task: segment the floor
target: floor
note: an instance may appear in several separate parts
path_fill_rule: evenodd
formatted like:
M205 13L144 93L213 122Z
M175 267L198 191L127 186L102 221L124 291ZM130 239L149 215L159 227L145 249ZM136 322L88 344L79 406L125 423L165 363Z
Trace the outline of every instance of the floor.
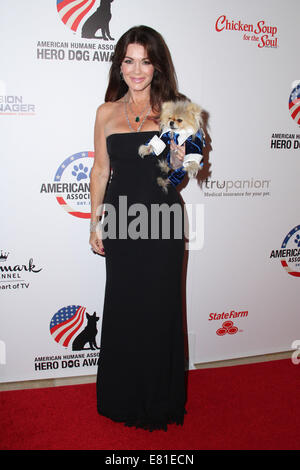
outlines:
M70 377L53 379L35 380L18 382L0 383L0 391L17 390L50 387L68 385L73 385L89 383L96 383L96 375L89 375L87 376ZM263 362L291 358L291 350L286 352L282 352L271 354L247 357L241 358L207 363L195 364L195 369L201 369L232 366L244 364Z

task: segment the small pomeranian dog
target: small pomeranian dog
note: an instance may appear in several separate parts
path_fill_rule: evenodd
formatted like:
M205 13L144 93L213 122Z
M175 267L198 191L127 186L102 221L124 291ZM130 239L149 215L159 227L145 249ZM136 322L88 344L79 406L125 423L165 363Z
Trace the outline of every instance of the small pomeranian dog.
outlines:
M178 145L182 145L186 142L186 153L183 164L184 169L190 178L195 177L200 169L200 163L202 155L203 135L198 133L203 126L202 113L202 108L198 105L188 100L182 100L180 101L174 101L165 102L162 106L160 117L160 137L155 136L150 140L148 144L139 146L139 155L143 157L154 153L158 156L165 148L167 143L172 139ZM162 171L167 174L170 170L166 160L159 160L159 165ZM164 187L171 182L165 178L158 178L158 184Z
M160 118L160 126L163 132L163 128L171 128L174 133L178 133L181 131L192 131L192 135L195 135L199 129L203 126L202 117L202 108L198 105L188 100L174 101L165 102L162 106Z

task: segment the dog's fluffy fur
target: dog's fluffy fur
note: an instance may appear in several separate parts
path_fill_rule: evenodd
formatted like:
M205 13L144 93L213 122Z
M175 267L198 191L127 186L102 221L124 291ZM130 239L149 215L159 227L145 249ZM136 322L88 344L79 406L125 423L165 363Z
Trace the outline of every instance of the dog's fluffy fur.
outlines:
M171 130L175 134L188 129L192 131L192 138L193 140L198 130L203 127L202 114L202 108L198 105L188 100L165 102L162 106L160 117L160 131L162 134L166 130ZM189 162L185 168L189 177L195 177L199 170L199 165L195 162ZM139 151L140 156L145 157L143 156L152 154L154 150L150 144L140 146ZM159 165L163 173L167 174L170 170L165 160L160 160ZM158 178L158 184L166 190L170 180L163 178Z

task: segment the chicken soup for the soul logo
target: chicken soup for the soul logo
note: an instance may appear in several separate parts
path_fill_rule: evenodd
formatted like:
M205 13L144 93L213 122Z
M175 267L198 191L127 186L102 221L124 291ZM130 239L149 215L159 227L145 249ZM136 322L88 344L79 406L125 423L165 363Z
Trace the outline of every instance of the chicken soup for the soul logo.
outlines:
M223 14L217 18L215 25L215 30L218 32L229 32L240 33L241 38L245 41L257 44L257 47L262 48L278 48L278 30L277 26L269 24L264 20L259 20L255 23L247 23L243 20L230 18Z

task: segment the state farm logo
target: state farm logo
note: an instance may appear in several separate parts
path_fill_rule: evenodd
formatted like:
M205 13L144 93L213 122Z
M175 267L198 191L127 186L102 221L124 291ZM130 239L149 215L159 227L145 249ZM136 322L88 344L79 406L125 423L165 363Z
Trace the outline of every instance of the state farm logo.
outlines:
M221 328L219 328L216 332L216 334L220 336L225 336L223 335L228 334L232 335L238 332L238 328L235 326L234 325L232 321L227 321L223 323Z
M232 310L228 312L223 311L221 314L214 312L210 313L208 319L209 321L216 320L225 320L220 327L216 331L217 336L223 336L228 334L233 335L239 332L243 332L243 330L238 328L231 319L240 318L248 318L248 310L238 311Z
M277 38L278 28L273 25L269 25L263 20L258 21L255 25L250 23L245 23L240 20L230 19L225 16L227 15L220 15L216 21L215 28L216 32L231 31L236 31L244 33L242 39L249 42L256 43L259 48L278 48L278 36Z

